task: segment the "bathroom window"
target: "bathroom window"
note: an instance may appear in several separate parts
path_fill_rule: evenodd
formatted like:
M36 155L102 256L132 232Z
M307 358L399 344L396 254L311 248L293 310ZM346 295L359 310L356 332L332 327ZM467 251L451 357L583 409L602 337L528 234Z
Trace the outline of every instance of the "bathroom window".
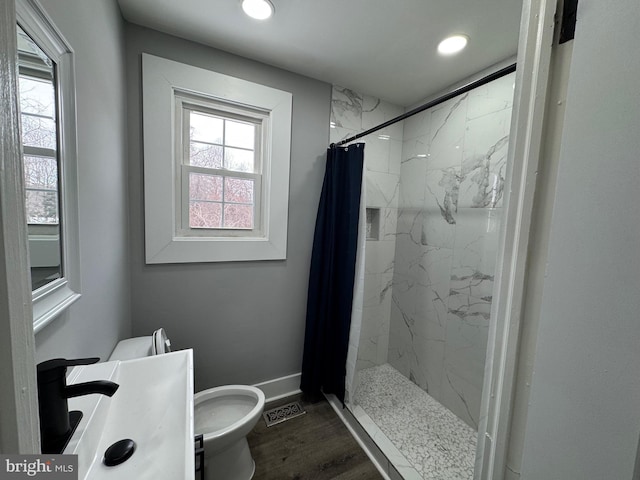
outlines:
M142 54L143 74L144 191L145 197L145 263L171 263L279 260L286 259L292 100L291 93L211 71L149 55Z
M178 149L181 159L177 173L180 186L180 194L176 211L178 215L177 221L183 235L202 236L262 236L262 167L268 168L268 158L263 158L262 152L265 148L263 134L263 123L268 119L267 115L250 109L235 107L219 102L187 96L176 95L176 104L180 117L177 122L179 142Z
M21 122L25 184L27 223L31 225L58 225L59 221L58 194L58 165L56 148L55 89L49 73L49 79L44 75L40 75L38 69L29 69L21 67L19 78Z

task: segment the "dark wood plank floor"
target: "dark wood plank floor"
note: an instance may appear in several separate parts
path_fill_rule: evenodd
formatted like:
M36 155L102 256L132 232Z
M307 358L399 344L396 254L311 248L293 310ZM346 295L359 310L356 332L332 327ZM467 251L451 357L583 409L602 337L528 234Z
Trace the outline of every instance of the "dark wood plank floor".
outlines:
M298 400L308 413L268 428L262 418L248 437L248 442L257 467L253 480L379 480L383 478L325 399L315 403L306 402L299 396L295 396L265 405L266 410Z

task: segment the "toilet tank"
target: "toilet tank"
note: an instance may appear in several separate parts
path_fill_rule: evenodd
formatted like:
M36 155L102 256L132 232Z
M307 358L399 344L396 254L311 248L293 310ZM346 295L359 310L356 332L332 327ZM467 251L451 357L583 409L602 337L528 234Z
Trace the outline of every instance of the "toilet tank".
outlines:
M117 344L109 358L109 361L120 360L127 360L149 356L153 355L152 350L152 336L146 336L142 337L130 338L121 341Z
M149 336L138 337L122 340L117 344L109 358L109 361L120 360L128 360L165 353L171 352L171 343L162 327Z

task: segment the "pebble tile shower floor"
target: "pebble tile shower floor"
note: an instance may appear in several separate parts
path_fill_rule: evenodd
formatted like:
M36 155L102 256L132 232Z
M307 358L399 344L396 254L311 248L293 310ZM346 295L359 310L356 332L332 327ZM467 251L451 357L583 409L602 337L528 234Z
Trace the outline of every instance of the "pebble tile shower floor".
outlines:
M361 407L380 430L405 458L407 463L425 480L468 480L473 478L477 433L460 419L388 364L361 370L359 374L359 388L355 397L356 408Z

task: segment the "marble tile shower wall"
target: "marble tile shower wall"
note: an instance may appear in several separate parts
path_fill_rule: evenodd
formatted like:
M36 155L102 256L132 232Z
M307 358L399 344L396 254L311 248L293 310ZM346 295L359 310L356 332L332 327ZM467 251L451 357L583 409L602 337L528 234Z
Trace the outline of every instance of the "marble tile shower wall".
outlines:
M502 213L503 188L512 104L514 76L511 74L405 120L400 180L394 272L392 287L388 359L389 363L470 425L477 429L491 304L499 225Z
M357 370L383 364L387 361L394 259L396 249L397 211L399 196L400 168L404 125L400 122L357 141L365 143L365 164L366 208L379 209L379 231L373 232L377 239L368 240L365 249L365 271L363 319L356 366ZM334 85L332 95L330 142L336 142L354 135L404 113L404 108Z

